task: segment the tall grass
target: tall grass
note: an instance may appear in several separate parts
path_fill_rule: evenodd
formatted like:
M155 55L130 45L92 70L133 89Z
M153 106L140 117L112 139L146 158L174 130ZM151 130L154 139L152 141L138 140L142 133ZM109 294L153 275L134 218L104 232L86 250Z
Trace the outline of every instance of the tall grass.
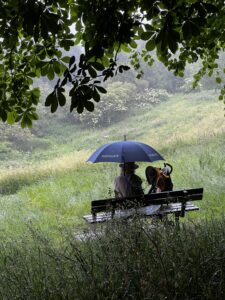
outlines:
M17 232L21 232L25 230L24 223L31 222L35 226L43 231L49 236L57 238L58 229L64 226L72 228L76 233L86 226L82 216L90 213L90 204L92 200L99 199L103 199L113 195L113 183L114 179L119 172L118 165L113 163L103 164L88 164L84 162L67 168L67 162L64 168L60 168L54 172L48 173L45 178L41 173L37 181L35 178L35 171L31 169L27 177L28 181L23 183L18 175L14 179L18 184L19 189L15 195L5 195L0 198L1 213L0 222L1 229L9 236L16 236ZM162 149L163 154L174 167L174 171L172 177L174 185L174 189L204 187L204 196L202 201L198 201L197 205L200 207L200 211L186 214L185 220L189 219L203 219L212 215L218 219L225 210L225 195L224 190L225 174L224 170L225 160L223 153L224 144L223 135L218 135L212 139L204 140L204 147L196 142L190 145L179 142L172 147ZM144 173L147 163L139 163L139 168L136 173L142 178L145 191L149 189ZM9 184L10 189L14 188L11 181ZM2 190L7 188L2 183ZM161 166L161 163L156 162L155 165ZM24 178L22 172L20 177Z
M135 219L130 222L116 222L106 226L104 230L93 232L92 238L88 235L83 235L83 241L75 239L73 234L66 231L62 232L61 244L55 245L48 239L32 228L30 236L19 238L15 241L1 242L0 261L0 294L3 299L88 299L194 299L224 299L225 287L225 259L224 255L225 225L225 218L218 221L205 221L200 223L183 225L180 229L163 227L150 228L146 222Z
M0 180L1 184L0 191L1 194L13 194L17 192L17 190L26 185L30 185L32 183L37 182L41 180L52 178L58 174L67 172L71 170L75 170L83 167L86 159L90 151L84 150L82 151L77 151L73 152L68 155L62 155L61 157L57 157L48 161L40 163L33 163L28 166L23 166L15 168L3 169L0 172Z

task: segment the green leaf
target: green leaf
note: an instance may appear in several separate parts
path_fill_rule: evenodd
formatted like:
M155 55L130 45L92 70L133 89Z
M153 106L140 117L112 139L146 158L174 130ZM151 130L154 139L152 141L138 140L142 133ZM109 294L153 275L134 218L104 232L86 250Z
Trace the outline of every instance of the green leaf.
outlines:
M55 73L59 75L61 72L61 65L58 61L54 61L53 64L53 69Z
M180 35L178 31L174 30L169 30L168 32L168 36L174 40L174 41L179 42L180 40Z
M64 106L66 103L66 98L64 94L60 92L58 92L57 96L58 94L58 101L60 106Z
M76 31L79 32L82 30L82 25L80 20L79 19L76 23Z
M64 78L61 83L61 87L62 86L66 85L67 81L67 76L65 77Z
M153 31L145 31L147 32L143 32L141 35L141 39L144 40L149 40L152 36L154 33Z
M41 74L42 76L46 76L48 73L50 65L49 64L45 64L47 65L43 66L43 68L41 68Z
M193 21L190 22L191 28L191 34L194 36L198 36L200 34L200 30L197 24Z
M80 114L82 114L84 109L84 106L81 104L80 103L77 107L77 112Z
M34 96L35 97L39 99L40 95L40 89L38 88L34 88L32 91L32 92Z
M62 61L66 63L69 63L70 61L70 57L68 56L64 56L66 57L61 58Z
M130 67L125 65L123 66L123 70L128 71L126 70L130 70Z
M124 52L129 53L133 50L131 49L126 45L122 44L124 45L121 45L121 50Z
M178 49L178 44L175 40L170 38L168 41L169 47L169 48L174 55Z
M50 14L47 10L47 12L43 14L43 16L46 20L46 23L48 30L54 34L57 34L60 29L61 26L59 22L58 23L59 19L59 16L57 14L51 13Z
M28 128L32 128L32 119L29 113L28 115L27 113L26 118L26 124Z
M58 102L56 96L55 99L52 103L51 106L51 113L53 113L57 110L58 106Z
M82 33L81 32L77 32L74 37L75 37L74 42L74 46L78 45L81 41L82 39Z
M108 57L104 56L102 58L101 56L101 61L104 66L107 67L110 65L110 62ZM127 47L129 50L130 53L130 49Z
M47 97L45 102L45 106L50 106L54 101L58 101L57 100L55 92L50 93Z
M85 93L83 94L87 94L91 92L92 90L90 85L85 85L83 84L79 86L77 90L80 92Z
M28 84L31 85L33 84L33 82L32 78L28 77L27 78Z
M21 122L21 127L24 128L26 127L26 120L25 116L23 116Z
M162 28L158 33L156 36L155 40L155 44L157 45L161 44L161 43L164 38L165 32L166 34L166 29Z
M91 65L98 71L103 71L105 69L104 65L98 62L92 62Z
M96 89L94 89L92 96L95 102L99 102L100 100L100 96Z
M8 124L13 125L15 122L15 113L13 112L7 112L7 120Z
M80 82L81 86L82 84L86 84L90 81L90 77L84 77L84 79Z
M30 75L28 76L35 78L37 76L36 73L37 72L31 72L27 74Z
M2 64L0 64L0 73L3 73L4 71L4 65Z
M98 90L100 93L106 94L107 93L106 89L102 88L104 87L99 86L95 86Z
M162 35L161 44L161 50L163 53L166 49L168 45L169 42L171 42L167 40L169 39L168 33L169 32L165 31L163 37Z
M118 68L120 73L123 73L123 66L119 66L119 68Z
M154 39L150 39L146 44L146 49L147 51L151 51L154 50L156 45L155 44L155 40Z
M139 79L143 76L142 75L140 72L139 74L137 74L136 78Z
M31 118L34 120L38 120L39 118L38 114L36 112L32 112L32 114L30 114Z
M53 80L55 75L54 73L54 69L53 69L52 65L50 65L48 71L47 76L49 80Z
M39 101L40 96L40 92L39 88L33 88L35 89L31 90L31 93L30 98L33 104L37 105Z
M132 48L135 49L137 48L137 43L133 40L132 39L130 43L129 43Z
M41 74L41 69L37 68L36 67L35 73L37 78L40 78ZM35 76L34 75L34 77L35 77Z
M219 85L222 81L223 80L219 77L216 77L216 81Z
M93 102L90 101L86 101L84 104L85 107L88 111L93 112L94 110L94 106Z
M60 59L62 55L62 52L60 50L56 50L56 52L55 52L58 59Z
M88 71L90 75L92 78L96 78L97 77L97 73L94 68L92 68L89 64L88 69Z
M75 60L75 56L71 56L69 63L69 68L74 64Z
M189 40L191 38L192 34L192 30L191 25L189 21L187 21L183 24L182 29L183 36L185 40Z
M31 121L30 117L28 113L25 113L22 118L21 125L22 128L29 127L27 128L31 128L32 126L32 119Z

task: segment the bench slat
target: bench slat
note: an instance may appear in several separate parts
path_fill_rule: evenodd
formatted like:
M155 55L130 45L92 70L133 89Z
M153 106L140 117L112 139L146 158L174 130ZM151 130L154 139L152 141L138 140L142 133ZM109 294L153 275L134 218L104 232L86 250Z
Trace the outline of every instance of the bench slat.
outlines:
M161 207L160 209L156 209L152 206L145 207L141 207L137 209L131 208L133 209L121 210L116 210L113 218L117 219L118 218L128 218L133 216L137 214L143 217L151 217L159 215L164 216L162 215L173 213L177 213L182 211L182 204L180 203L175 203L167 205ZM95 223L108 221L112 219L112 215L109 211L105 213L101 213L93 217L93 215L87 215L83 217L88 223ZM185 208L185 212L199 210L199 207L198 207L190 202L187 202Z
M175 193L171 197L171 192L165 193L166 192L161 193L157 193L148 195L144 195L139 197L120 198L118 199L114 198L110 199L96 200L92 201L91 205L92 207L92 213L95 213L103 211L115 209L119 208L123 208L125 209L130 207L141 206L157 205L162 204L174 203L178 202L178 203L189 200L193 201L200 200L202 199L203 195L202 193L193 194L189 194L183 191L183 196L177 196L182 194L180 193ZM167 194L167 197L164 195Z
M144 199L149 201L152 200L161 200L165 199L166 200L169 198L183 197L186 196L184 197L196 198L196 200L202 200L203 188L196 188L194 189L179 190L173 191L162 192L158 193L148 194L143 195L143 197ZM93 200L92 203L93 206L109 205L113 202L117 203L115 202L119 201L120 203L127 200L134 200L138 198L137 196L131 196L133 197L120 198L118 199L112 198L97 200Z

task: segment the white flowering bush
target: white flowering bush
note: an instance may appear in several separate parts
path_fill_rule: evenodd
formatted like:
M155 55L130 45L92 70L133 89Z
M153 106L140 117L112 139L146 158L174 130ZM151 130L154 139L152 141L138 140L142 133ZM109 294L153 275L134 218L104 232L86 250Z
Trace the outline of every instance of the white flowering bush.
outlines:
M138 92L136 85L126 82L114 82L108 86L108 92L101 101L101 105L96 104L93 112L84 111L81 115L77 116L79 121L86 125L92 125L93 127L97 127L106 126L121 120L125 116L129 113L138 109L146 108L150 109L152 105L158 104L169 99L169 95L167 91L163 89L144 88L142 92Z
M163 101L165 101L169 99L169 94L166 90L162 89L146 88L142 93L138 94L135 98L136 106L140 108L142 108L149 107L153 105L158 104Z
M121 82L117 81L119 82L114 82L108 86L108 91L106 95L101 99L101 105L95 104L95 110L92 112L85 111L77 117L82 123L86 123L88 125L92 125L95 127L104 125L105 126L109 125L113 122L119 121L125 114L129 108L129 104L136 93L136 85L126 82Z

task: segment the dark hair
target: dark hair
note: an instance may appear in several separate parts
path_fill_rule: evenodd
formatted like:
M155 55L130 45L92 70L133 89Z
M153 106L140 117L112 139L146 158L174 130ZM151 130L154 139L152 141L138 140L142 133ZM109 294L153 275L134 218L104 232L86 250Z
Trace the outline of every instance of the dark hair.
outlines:
M147 166L145 172L146 178L149 184L152 185L156 180L157 176L157 172L156 168L155 168L151 166Z

